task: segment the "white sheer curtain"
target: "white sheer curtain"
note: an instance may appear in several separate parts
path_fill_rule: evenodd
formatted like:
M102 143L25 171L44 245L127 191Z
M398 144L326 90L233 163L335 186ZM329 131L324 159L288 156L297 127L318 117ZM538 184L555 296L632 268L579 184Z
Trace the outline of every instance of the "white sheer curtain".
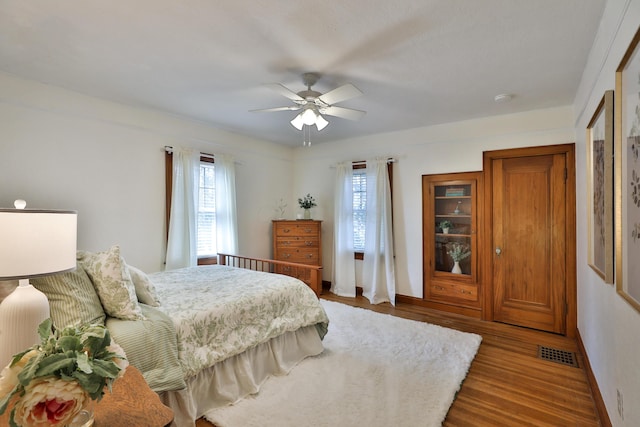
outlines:
M391 208L390 184L387 169L387 159L366 160L367 174L366 205L367 212L365 226L365 246L363 266L363 296L367 297L372 304L376 304L384 302L390 302L395 305L395 276L393 242Z
M355 297L356 293L354 249L353 242L354 238L353 231L353 171L351 163L341 163L336 166L337 171L335 184L334 233L333 270L331 292L341 296Z
M172 189L170 216L165 269L169 270L197 265L197 220L199 175L200 153L188 150L174 149L173 154Z
M223 154L215 156L216 214L216 247L218 253L237 254L238 250L236 201L235 170L234 160L232 156Z

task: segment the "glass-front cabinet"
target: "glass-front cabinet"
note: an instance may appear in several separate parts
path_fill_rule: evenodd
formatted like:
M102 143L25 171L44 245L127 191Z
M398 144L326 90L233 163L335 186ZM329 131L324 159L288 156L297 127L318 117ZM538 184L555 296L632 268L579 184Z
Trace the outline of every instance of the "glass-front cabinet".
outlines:
M473 310L480 309L480 303L478 281L478 193L480 189L481 173L477 172L430 175L423 175L423 253L424 299L435 303L469 308Z

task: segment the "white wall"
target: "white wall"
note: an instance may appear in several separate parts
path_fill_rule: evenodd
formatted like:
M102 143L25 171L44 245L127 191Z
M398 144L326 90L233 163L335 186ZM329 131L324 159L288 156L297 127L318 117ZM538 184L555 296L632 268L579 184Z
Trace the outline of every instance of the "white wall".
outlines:
M615 89L615 72L640 22L640 0L608 0L597 36L592 48L575 101L577 146L576 155L578 179L577 193L578 301L578 327L613 426L640 426L640 332L640 314L616 294L614 286L605 284L587 264L587 227L586 214L587 210L586 167L586 127L605 91ZM623 417L618 413L617 390L623 394Z
M194 148L209 153L229 153L236 157L236 181L238 196L239 245L242 253L251 256L269 257L271 245L270 220L274 218L274 208L278 198L291 198L292 149L224 132L203 124L148 110L120 105L0 73L0 207L13 207L13 200L23 197L31 208L74 209L78 211L78 248L97 252L119 243L126 261L149 272L161 270L164 256L165 204L164 145Z
M571 143L575 140L572 117L574 112L570 106L454 123L314 145L310 148L302 147L296 149L294 167L294 194L297 198L309 192L318 199L318 207L313 209L313 218L323 220L323 242L324 280L331 280L333 233L333 192L335 170L331 167L339 162L357 160L379 156L395 157L393 184L394 224L397 282L397 293L422 298L422 208L421 175L429 174L482 170L482 151L530 146Z

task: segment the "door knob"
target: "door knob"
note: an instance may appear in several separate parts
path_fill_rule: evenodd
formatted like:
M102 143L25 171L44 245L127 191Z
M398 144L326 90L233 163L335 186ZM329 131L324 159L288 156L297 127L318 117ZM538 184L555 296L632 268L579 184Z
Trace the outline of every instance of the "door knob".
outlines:
M499 257L502 251L500 247L496 247L495 252Z

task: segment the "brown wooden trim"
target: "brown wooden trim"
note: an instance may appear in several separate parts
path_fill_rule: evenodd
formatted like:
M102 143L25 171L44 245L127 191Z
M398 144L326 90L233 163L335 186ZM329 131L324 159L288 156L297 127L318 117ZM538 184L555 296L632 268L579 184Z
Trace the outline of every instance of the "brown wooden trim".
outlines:
M354 255L354 259L357 260L364 260L364 252L355 252Z
M583 357L583 365L592 394L593 399L599 416L601 427L611 427L612 425L601 393L594 374L591 367L585 347L580 334L579 330L576 330L576 341L579 351Z
M480 266L481 270L481 282L484 284L482 294L483 298L481 301L483 308L482 320L493 320L493 243L492 239L493 233L492 218L493 196L492 189L493 185L492 162L495 156L484 151L483 156L484 213L482 223L478 227L483 229L484 239L479 242L479 251L487 255L482 258ZM499 153L490 152L497 156Z
M566 337L577 337L577 265L576 230L576 180L575 157L575 144L567 144L566 159L567 178L566 187L566 204L567 208L565 212L566 218L566 242L567 246L566 255L566 276L567 284L566 293L567 311L565 319L566 331Z

